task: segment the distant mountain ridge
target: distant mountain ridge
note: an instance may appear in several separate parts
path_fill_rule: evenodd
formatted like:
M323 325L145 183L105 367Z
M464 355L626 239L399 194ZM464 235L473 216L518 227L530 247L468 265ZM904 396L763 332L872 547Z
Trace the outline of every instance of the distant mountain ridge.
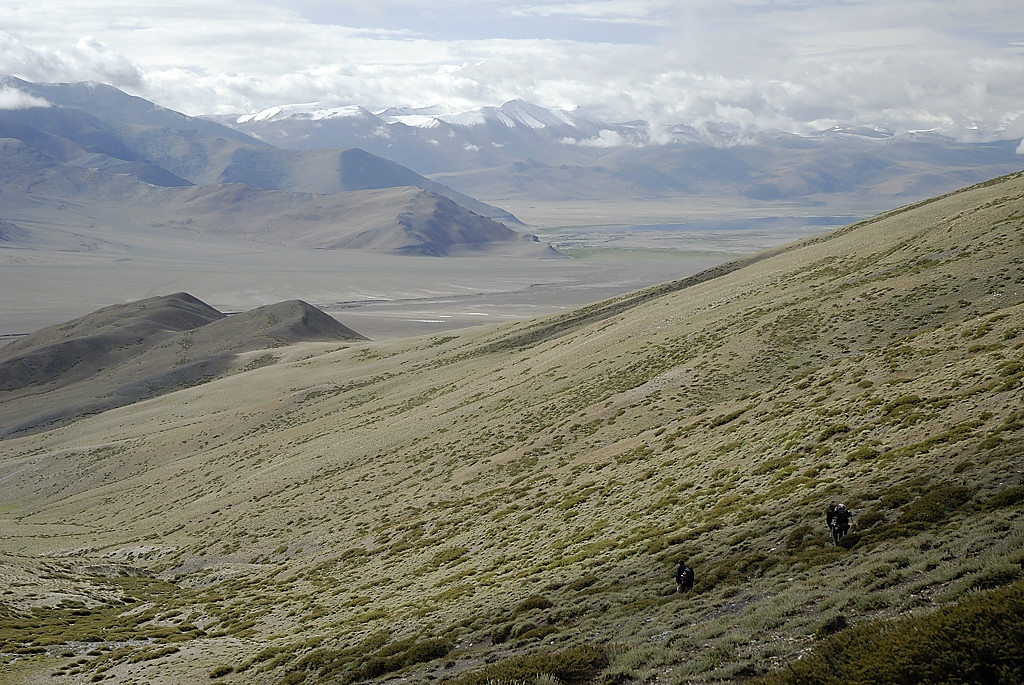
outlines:
M609 134L615 142L641 143L649 136L645 122L609 124L581 109L571 110L544 108L522 100L514 100L497 107L482 107L465 110L437 106L424 108L392 107L375 113L357 105L338 107L323 107L316 103L301 105L280 105L257 113L208 117L213 120L281 148L308 150L344 147L358 147L399 162L424 174L475 169L533 158L554 161L552 154L575 162L591 159L595 148L609 146Z
M253 238L261 242L332 249L376 249L403 254L443 256L468 246L483 250L491 244L525 246L532 255L534 237L521 235L508 226L522 225L512 214L456 191L400 165L359 149L302 151L278 149L213 122L187 117L101 84L37 84L3 76L0 85L16 88L52 105L0 111L0 145L5 159L0 175L6 189L5 205L21 211L2 217L8 222L0 238L11 244L34 246L42 226L68 224L66 215L57 221L48 208L74 206L86 226L96 223L88 218L105 212L97 203L115 209L127 223L148 217L141 226L181 224L219 234ZM195 213L202 197L229 200L226 204L207 204L200 216ZM261 206L260 213L230 200L243 197L249 207ZM224 190L231 185L246 185L252 191ZM288 215L285 223L269 221L268 216ZM357 193L375 192L372 204Z
M211 121L182 115L103 84L36 84L9 77L0 77L0 84L51 102L54 106L0 111L0 138L15 138L61 161L117 173L133 173L150 183L169 186L193 184L244 183L257 188L322 193L334 193L357 189L415 186L443 195L484 216L515 222L515 216L455 191L395 163L360 150L339 149L310 154L278 149L240 132ZM145 179L134 167L150 169Z
M607 122L581 109L544 108L521 100L476 109L393 107L374 112L357 105L326 107L316 103L281 105L260 112L202 118L188 117L102 84L37 84L0 76L0 84L53 103L55 107L0 111L0 137L16 138L64 162L113 173L125 173L155 185L242 183L265 189L320 193L411 185L442 195L475 213L514 226L519 222L512 214L493 205L511 201L732 197L745 202L796 202L807 207L844 207L864 216L1024 168L1017 141L960 142L928 132L897 132L874 127L838 125L809 135L753 130L715 122L656 125L645 121Z
M1024 157L1016 153L1019 140L965 143L925 131L899 132L876 127L838 125L807 135L773 131L755 131L724 123L656 125L646 121L607 122L581 109L545 108L516 99L502 105L461 110L442 107L411 108L397 107L373 112L358 106L283 105L252 114L215 117L217 121L279 147L306 150L354 146L384 156L470 194L483 198L602 199L611 196L645 198L676 196L738 196L754 200L779 199L821 202L820 198L847 195L878 210L944 192L1024 167ZM847 171L855 167L861 172L851 176Z

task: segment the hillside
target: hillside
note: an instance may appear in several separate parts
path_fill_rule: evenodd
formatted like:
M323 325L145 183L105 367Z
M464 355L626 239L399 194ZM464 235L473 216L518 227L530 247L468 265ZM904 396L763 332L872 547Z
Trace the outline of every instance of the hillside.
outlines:
M1020 607L1024 503L1024 174L1017 173L655 287L541 320L384 342L303 343L274 349L275 363L0 444L0 524L7 539L0 561L0 651L6 667L0 682L341 683L363 682L694 683L743 681L805 663L837 636L881 633L887 621L957 620L964 639L987 629L974 607ZM833 547L822 520L829 500L843 501L854 513L854 533ZM698 573L692 594L673 595L672 568L685 557ZM989 644L1014 646L1014 632L994 630ZM1004 651L1006 669L1020 668L1020 654Z
M210 381L221 376L276 362L272 352L256 356L249 353L306 341L346 341L366 339L328 315L301 301L277 303L229 317L184 292L121 305L114 305L72 321L40 331L0 348L0 438L37 432L93 414Z

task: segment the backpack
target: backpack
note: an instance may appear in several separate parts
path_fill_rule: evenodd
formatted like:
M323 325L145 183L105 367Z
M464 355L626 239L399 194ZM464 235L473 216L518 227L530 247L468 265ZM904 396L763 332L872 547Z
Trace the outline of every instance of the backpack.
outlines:
M849 511L842 506L835 511L834 518L835 525L840 528L848 528L851 515Z

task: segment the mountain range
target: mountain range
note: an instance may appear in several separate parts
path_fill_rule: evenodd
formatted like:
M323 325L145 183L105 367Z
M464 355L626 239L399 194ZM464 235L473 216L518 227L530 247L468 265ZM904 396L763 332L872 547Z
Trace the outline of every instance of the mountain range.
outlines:
M95 312L22 341L19 353L39 361L6 367L12 390L0 391L0 426L16 423L23 401L64 406L107 387L136 389L140 400L30 434L0 438L0 683L388 683L638 685L642 683L1019 682L1024 664L1024 175L1016 172L656 285L544 317L380 341L360 340L297 301L229 317L182 293ZM162 393L143 389L223 353L237 354L232 372ZM853 511L853 530L834 545L824 520L830 500ZM693 590L677 594L672 572L682 560L697 571Z
M216 120L185 116L103 84L32 84L12 77L0 78L0 87L15 89L53 106L0 111L0 139L7 139L4 155L6 185L48 192L53 204L66 204L65 191L79 203L89 200L79 189L126 185L125 177L144 183L134 192L141 211L167 226L192 221L192 229L232 222L245 206L233 206L226 222L217 213L206 218L188 213L204 205L181 188L235 185L294 194L292 206L321 205L326 221L316 211L288 213L268 229L260 210L241 221L246 227L224 228L247 239L318 247L351 248L353 245L401 254L447 255L464 247L516 244L533 255L536 241L507 208L517 210L539 203L671 200L678 215L660 223L685 223L695 204L714 198L722 207L731 203L759 213L758 217L818 213L864 216L1020 169L1022 161L1014 141L963 143L925 132L836 127L813 135L778 132L749 133L734 127L682 125L655 127L647 122L608 123L580 110L547 109L518 100L501 106L465 111L393 108L374 113L359 107L280 106L257 114L217 117ZM42 210L46 202L18 201L16 192L6 202ZM83 170L105 175L106 182L76 177ZM260 194L251 191L224 193L248 200ZM375 191L373 199L357 199L353 191ZM25 217L26 223L47 223L38 215Z
M526 243L532 240L504 224L519 225L514 216L454 191L394 163L357 149L300 152L277 149L217 124L184 116L101 84L32 84L5 76L0 84L45 100L52 106L0 111L0 140L3 144L4 219L12 224L61 225L45 214L50 206L60 206L86 217L101 212L94 206L114 202L148 218L143 225L187 225L190 230L233 234L277 244L299 244L322 248L358 247L410 254L442 255L466 247L481 249L490 243ZM20 234L11 230L9 244ZM23 228L28 234L42 230Z
M518 99L499 106L460 111L443 108L389 108L374 113L357 106L326 108L314 104L281 106L258 113L216 117L216 121L282 148L311 150L355 146L400 163L473 196L493 201L603 200L608 198L733 197L747 201L783 201L880 211L1022 168L1017 139L969 144L925 131L897 132L879 128L837 126L810 134L744 130L734 125L718 124L656 126L647 121L606 122L582 110L547 109Z

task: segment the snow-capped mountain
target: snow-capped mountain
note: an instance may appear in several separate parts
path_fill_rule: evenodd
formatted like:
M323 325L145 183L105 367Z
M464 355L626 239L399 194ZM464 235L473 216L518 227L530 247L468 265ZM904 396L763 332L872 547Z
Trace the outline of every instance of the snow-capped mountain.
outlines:
M320 121L338 118L345 119L377 120L374 114L357 105L353 105L330 108L321 108L317 103L275 106L254 114L238 116L236 123L242 125L247 123L283 121L290 119L295 119L311 121Z
M581 108L570 109L548 108L518 99L496 106L461 109L441 106L423 107L392 107L374 112L357 105L329 107L316 103L282 105L251 114L217 117L217 121L278 147L293 149L316 149L358 147L427 174L466 172L528 161L551 165L586 165L616 150L674 146L728 148L739 145L774 144L785 137L787 145L800 145L802 140L879 140L897 137L895 132L879 128L839 125L804 137L777 131L751 131L732 124L706 122L698 127L684 123L655 127L645 121L607 122Z
M511 128L523 127L533 129L596 131L611 126L580 108L572 110L546 108L517 99L496 107L478 107L465 110L438 106L418 108L406 107L392 107L373 113L358 105L325 107L317 103L294 104L275 106L256 113L237 116L234 123L239 126L261 122L278 122L290 119L317 122L337 119L371 121L382 124L401 124L409 127L431 129L445 124L455 126L470 127L496 124Z
M393 107L373 112L358 106L287 105L219 121L277 147L299 149L359 148L417 171L471 196L488 198L591 199L614 197L741 196L759 201L853 195L857 204L881 209L925 197L1021 168L1015 142L963 143L926 132L898 132L877 127L842 124L806 134L747 129L735 124L710 122L655 127L644 121L617 123L604 121L583 109L546 108L518 99L499 106L464 109L445 107Z
M395 107L373 112L357 105L329 107L316 103L283 105L250 114L216 117L217 121L278 147L294 149L312 149L358 147L417 169L421 173L451 172L506 164L528 158L548 163L580 163L593 158L604 148L640 144L649 137L645 122L623 124L606 122L580 108L570 110L543 107L521 100L513 100L502 105L467 109L444 107Z

